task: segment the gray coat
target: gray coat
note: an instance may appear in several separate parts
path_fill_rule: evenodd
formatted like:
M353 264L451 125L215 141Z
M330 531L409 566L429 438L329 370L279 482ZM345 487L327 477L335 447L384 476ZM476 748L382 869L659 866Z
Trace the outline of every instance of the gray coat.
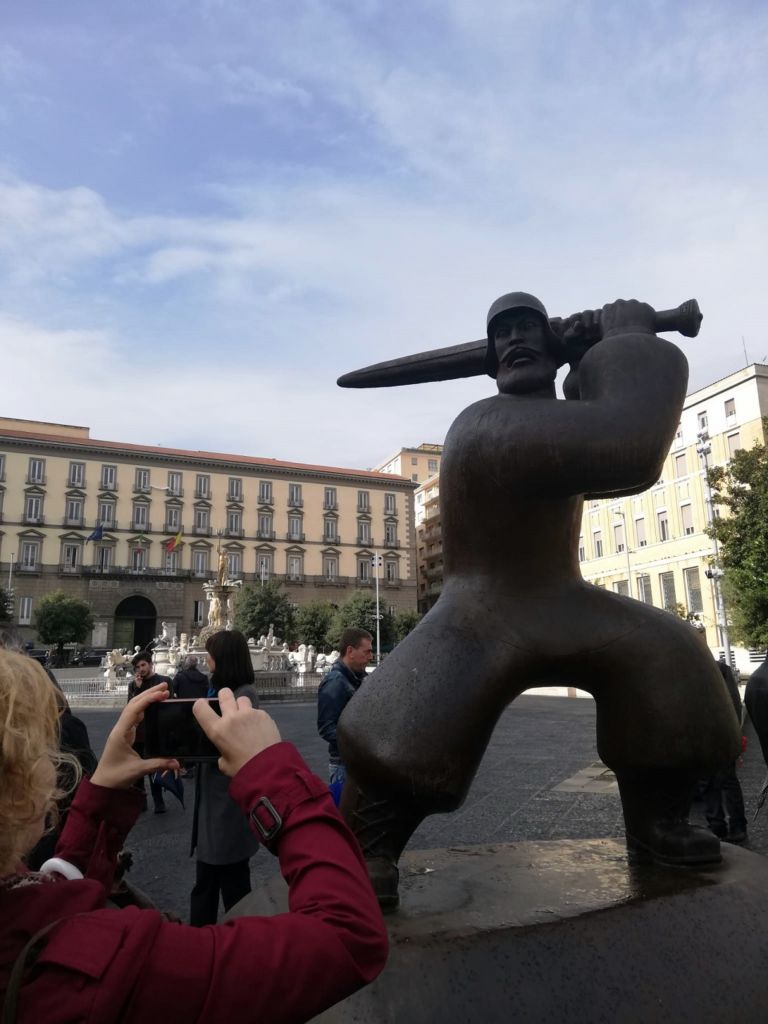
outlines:
M254 835L244 814L228 795L230 779L221 772L215 763L200 763L196 783L198 791L196 798L192 837L192 853L196 850L197 858L203 862L215 865L232 864L249 858L256 853L259 843ZM247 685L235 689L235 697L248 696L254 707L258 707L258 698L254 687Z

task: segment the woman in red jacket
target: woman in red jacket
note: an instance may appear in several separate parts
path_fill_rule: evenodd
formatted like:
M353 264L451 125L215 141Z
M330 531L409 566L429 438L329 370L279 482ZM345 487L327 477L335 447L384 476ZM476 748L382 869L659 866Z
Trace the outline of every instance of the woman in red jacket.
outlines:
M148 705L169 696L164 683L134 698L123 710L93 776L80 784L53 860L36 873L25 871L19 860L43 832L45 819L56 798L57 714L51 684L38 664L20 655L0 651L0 992L16 1005L15 1021L54 1024L75 1021L165 1022L303 1022L375 978L384 966L388 946L384 925L356 842L336 811L324 783L311 773L293 746L282 741L270 716L224 689L220 692L221 718L202 700L194 706L197 720L221 752L220 769L232 779L229 790L264 845L278 856L289 890L290 913L269 917L242 917L228 923L199 929L166 921L158 911L106 908L117 854L141 807L141 796L132 786L145 773L175 767L169 760L141 760L132 748L136 727ZM24 954L30 939L45 932Z

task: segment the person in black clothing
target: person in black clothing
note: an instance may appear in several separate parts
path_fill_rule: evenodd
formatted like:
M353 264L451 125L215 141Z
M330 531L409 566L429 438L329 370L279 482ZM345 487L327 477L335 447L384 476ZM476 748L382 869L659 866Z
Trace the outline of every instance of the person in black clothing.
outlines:
M748 680L745 692L745 703L760 744L764 760L768 767L768 657L753 673Z
M192 699L207 698L210 685L208 677L197 668L198 660L195 655L189 655L184 659L184 668L173 677L173 696L177 698Z
M736 769L735 761L703 782L701 788L705 814L710 830L719 838L734 843L744 843L747 838L747 825L743 795ZM717 664L726 686L740 724L742 720L742 704L737 683L732 670L721 656Z
M145 690L163 682L167 683L170 691L172 687L170 678L155 673L150 652L142 651L135 655L132 662L135 675L128 687L128 701ZM153 781L150 777L150 788L153 800L155 814L165 813L166 809L162 784ZM145 733L144 722L140 722L136 730L136 737L133 747L142 758L144 753ZM145 794L144 783L144 775L136 785ZM146 796L144 808L146 810Z

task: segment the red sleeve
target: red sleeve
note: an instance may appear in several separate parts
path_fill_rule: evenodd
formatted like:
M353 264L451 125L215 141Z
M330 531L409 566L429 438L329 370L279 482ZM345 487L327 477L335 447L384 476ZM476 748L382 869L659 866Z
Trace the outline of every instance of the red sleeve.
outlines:
M161 925L131 1003L131 1012L125 1020L145 1023L151 1016L168 1024L184 1020L230 1020L276 1024L306 1021L374 979L384 967L388 950L386 929L357 843L334 806L325 783L312 774L292 744L280 743L255 756L230 783L230 795L248 813L266 796L284 823L271 846L279 857L282 874L288 883L290 912L272 917L243 917L219 926L198 929L170 924Z
M86 877L99 881L103 884L107 892L111 891L117 856L141 809L142 797L138 790L118 790L95 785L85 777L81 782L68 812L66 821L56 848L56 856L72 863L80 869Z

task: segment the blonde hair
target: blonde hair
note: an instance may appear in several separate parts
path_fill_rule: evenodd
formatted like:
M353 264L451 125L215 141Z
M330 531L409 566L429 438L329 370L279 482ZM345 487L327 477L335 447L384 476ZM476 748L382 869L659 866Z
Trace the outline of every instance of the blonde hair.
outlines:
M59 753L59 715L54 686L40 665L33 659L15 652L0 650L0 871L7 872L26 850L30 829L45 810L52 810L53 802L63 794L35 768L46 758L57 768L62 759Z

